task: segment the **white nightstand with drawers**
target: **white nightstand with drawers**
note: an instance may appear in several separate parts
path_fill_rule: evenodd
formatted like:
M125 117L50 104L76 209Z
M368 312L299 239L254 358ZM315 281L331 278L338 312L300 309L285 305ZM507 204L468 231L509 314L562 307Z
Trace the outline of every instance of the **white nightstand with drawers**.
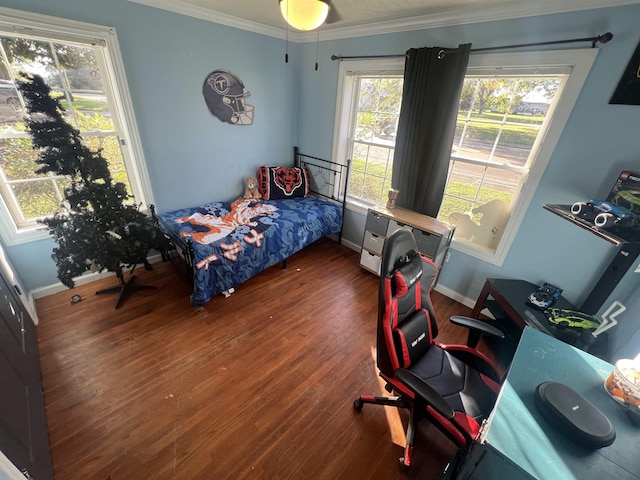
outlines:
M410 229L413 233L420 253L434 261L438 267L442 268L445 256L451 241L455 227L431 217L401 208L388 209L382 206L370 207L367 216L360 260L360 266L373 273L379 275L380 271L382 249L387 238L398 229L403 228Z

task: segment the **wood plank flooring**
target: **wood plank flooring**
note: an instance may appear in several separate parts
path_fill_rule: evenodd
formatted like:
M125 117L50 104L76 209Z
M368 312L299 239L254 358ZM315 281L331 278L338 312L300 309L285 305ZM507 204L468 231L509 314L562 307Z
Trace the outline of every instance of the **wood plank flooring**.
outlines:
M408 478L437 479L454 451L451 441L424 421L417 436L414 463L408 473L400 473L396 459L401 456L408 413L394 408L367 405L358 413L351 404L359 394L385 394L375 367L375 339L378 278L359 269L357 253L324 238L288 259L287 269L272 267L238 287L230 298L217 297L202 308L190 308L188 300L191 288L170 263L155 263L153 271L136 270L138 283L156 285L157 290L135 292L115 311L116 295L95 295L95 291L115 284L114 277L38 300L38 334L44 393L54 471L56 480L87 479L395 479ZM466 331L447 322L452 314L468 314L470 309L434 292L434 303L440 319L440 342L465 342ZM79 294L84 300L71 305L71 295Z

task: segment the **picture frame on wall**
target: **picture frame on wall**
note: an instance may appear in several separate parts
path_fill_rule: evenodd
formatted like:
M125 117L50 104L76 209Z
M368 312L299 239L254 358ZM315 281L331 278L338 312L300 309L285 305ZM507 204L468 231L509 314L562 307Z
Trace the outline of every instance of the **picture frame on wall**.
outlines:
M608 104L640 105L640 43L639 43L626 68Z

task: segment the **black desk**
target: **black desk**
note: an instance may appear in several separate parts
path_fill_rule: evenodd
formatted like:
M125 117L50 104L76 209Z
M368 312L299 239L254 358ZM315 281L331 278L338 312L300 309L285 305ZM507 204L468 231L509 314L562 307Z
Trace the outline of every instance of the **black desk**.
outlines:
M510 332L515 342L519 341L520 332L527 326L534 328L569 344L599 356L606 355L607 337L605 333L596 338L591 335L591 331L578 328L559 329L553 324L549 322L543 311L535 308L527 303L528 296L537 289L538 285L522 280L488 278L487 279L470 316L477 319L484 308L489 310L499 323L498 327L506 327L508 336ZM552 307L556 308L577 310L573 304L561 296ZM471 336L469 340L471 346L475 346L480 338Z

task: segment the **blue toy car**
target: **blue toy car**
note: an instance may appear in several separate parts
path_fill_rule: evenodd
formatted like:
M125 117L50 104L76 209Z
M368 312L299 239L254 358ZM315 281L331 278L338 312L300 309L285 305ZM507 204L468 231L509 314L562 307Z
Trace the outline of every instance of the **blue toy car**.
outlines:
M548 283L545 283L529 295L527 300L529 304L541 310L543 310L553 305L560 296L563 290Z
M631 226L638 222L638 216L628 209L607 201L603 201L591 199L587 202L577 202L572 205L571 212L575 215L577 215L586 220L592 221L595 226L599 228L609 228L613 226Z

